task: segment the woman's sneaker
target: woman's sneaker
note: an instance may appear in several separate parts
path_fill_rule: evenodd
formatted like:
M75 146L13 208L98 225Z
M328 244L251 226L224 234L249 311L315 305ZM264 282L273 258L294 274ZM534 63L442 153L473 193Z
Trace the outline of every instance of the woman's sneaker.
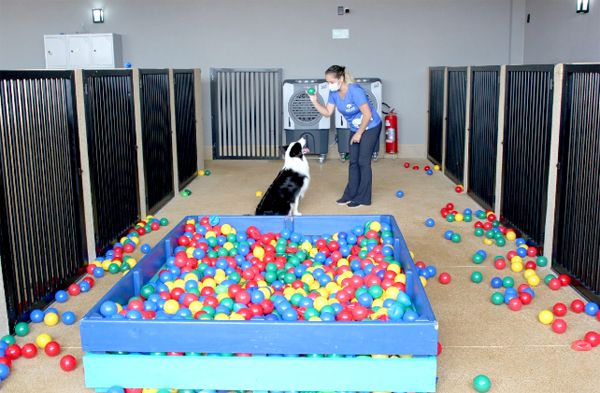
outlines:
M339 205L347 205L352 202L350 200L346 200L342 198L341 198L336 201L336 203Z
M358 208L362 206L360 203L354 202L350 202L350 203L346 205L350 208Z

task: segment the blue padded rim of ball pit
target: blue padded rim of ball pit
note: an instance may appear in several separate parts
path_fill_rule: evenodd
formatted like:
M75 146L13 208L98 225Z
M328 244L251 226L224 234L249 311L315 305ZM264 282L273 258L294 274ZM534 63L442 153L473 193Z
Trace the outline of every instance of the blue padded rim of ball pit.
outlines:
M169 232L158 245L108 291L81 320L80 325L83 352L173 352L284 354L408 354L422 356L437 355L438 325L401 232L393 216L383 215L277 217L221 216L221 224L228 223L241 232L253 224L262 232L279 232L286 229L308 235L330 234L341 231L350 231L354 227L375 220L389 224L392 228L395 240L395 257L401 264L406 274L406 289L420 317L414 322L383 322L379 321L351 322L222 321L188 320L115 320L102 318L99 312L101 303L108 300L125 304L130 297L138 295L143 285L149 281L164 264L167 255L171 255L176 240L183 232L183 225L187 220L201 216L187 216Z
M255 356L249 357L168 356L86 354L83 358L85 373L85 387L105 391L112 386L193 389L297 391L348 391L389 392L394 391L435 392L437 360L434 356L407 358L312 358Z

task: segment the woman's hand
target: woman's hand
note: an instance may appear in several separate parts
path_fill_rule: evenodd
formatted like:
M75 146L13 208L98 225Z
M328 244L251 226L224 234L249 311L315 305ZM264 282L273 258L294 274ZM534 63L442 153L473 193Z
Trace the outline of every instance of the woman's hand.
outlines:
M351 144L355 143L359 144L362 136L362 132L357 132L359 131L355 132L351 139Z
M313 104L316 104L317 102L317 92L318 86L314 86L314 87L307 89L307 95L309 96L310 100ZM313 94L310 94L311 88L313 92Z

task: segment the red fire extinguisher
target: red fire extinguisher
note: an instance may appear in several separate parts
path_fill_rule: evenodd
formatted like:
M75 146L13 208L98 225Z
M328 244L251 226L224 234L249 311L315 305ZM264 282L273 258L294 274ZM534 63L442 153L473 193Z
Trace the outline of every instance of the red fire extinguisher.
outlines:
M384 121L385 127L385 134L386 154L398 154L398 134L397 115L395 112L394 108L389 107L389 105L382 103L385 107L389 108L387 112L386 111L382 111L385 115Z

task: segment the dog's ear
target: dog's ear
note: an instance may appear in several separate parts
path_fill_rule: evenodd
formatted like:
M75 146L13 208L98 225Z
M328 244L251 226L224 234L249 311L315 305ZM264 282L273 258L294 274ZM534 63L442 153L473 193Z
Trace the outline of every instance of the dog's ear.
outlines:
M289 146L290 145L286 145L284 146L280 146L280 155L283 157L285 157L285 154Z
M290 150L290 156L293 157L302 157L302 146L300 143L296 142L295 142Z

